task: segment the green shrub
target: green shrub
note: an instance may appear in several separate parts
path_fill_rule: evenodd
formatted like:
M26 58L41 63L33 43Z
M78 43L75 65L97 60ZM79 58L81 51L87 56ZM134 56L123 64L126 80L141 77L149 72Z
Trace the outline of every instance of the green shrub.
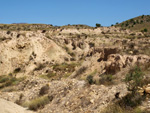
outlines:
M141 30L141 32L147 32L149 31L145 28L146 29Z
M94 76L90 75L89 76L88 75L86 79L90 85L93 84L95 84L95 80L94 82L93 77Z
M137 67L135 67L129 71L130 72L126 75L125 80L126 84L127 82L127 87L129 91L132 91L132 93L135 93L140 85L141 86L142 86L143 76L143 74L140 68L136 66Z

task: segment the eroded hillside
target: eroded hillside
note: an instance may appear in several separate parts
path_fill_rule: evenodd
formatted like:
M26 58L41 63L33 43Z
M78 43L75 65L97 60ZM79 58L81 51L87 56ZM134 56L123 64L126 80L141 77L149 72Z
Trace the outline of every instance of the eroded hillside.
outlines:
M150 68L150 37L146 37L142 32L137 32L115 27L100 27L96 28L79 26L74 26L52 27L47 26L45 30L37 29L31 30L8 30L4 29L0 31L0 91L0 97L7 100L14 102L22 106L28 107L30 109L40 113L77 113L81 112L90 113L94 112L95 113L103 112L106 107L113 103L122 102L122 99L131 92L127 89L127 85L124 80L127 74L136 66L140 67L143 73L144 80L146 79L145 85L147 85L149 81ZM146 105L141 105L144 109L148 109Z

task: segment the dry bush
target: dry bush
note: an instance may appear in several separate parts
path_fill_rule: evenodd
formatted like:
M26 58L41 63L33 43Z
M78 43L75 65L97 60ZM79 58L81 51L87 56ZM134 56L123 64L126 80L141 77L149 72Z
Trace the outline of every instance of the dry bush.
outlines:
M52 100L53 99L48 96L42 96L40 97L39 97L30 101L30 102L24 104L24 106L26 106L31 110L37 111L35 110L42 108Z
M109 74L105 74L101 76L100 75L99 84L107 85L111 85L115 82L113 82L114 78L113 75Z
M125 113L125 112L120 106L116 104L111 104L113 105L108 105L106 108L101 111L101 113Z

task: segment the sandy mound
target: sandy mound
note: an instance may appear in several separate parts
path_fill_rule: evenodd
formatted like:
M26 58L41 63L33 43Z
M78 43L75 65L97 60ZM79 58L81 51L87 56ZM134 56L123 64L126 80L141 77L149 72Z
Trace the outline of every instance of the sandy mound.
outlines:
M34 112L29 111L26 109L16 104L15 104L12 102L1 99L0 100L0 112L3 113L32 113Z

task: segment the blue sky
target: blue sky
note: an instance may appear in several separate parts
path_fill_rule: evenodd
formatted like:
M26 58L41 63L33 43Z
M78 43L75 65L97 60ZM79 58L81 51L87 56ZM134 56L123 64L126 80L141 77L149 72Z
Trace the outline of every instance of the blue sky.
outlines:
M117 22L121 22L128 19L141 15L150 15L150 0L0 0L0 5L1 3L0 10L0 23L8 23L6 24L15 23L40 23L58 25L58 26L70 24L84 24L92 26L95 26L95 23L99 23L104 26L111 26L109 25L114 24Z

